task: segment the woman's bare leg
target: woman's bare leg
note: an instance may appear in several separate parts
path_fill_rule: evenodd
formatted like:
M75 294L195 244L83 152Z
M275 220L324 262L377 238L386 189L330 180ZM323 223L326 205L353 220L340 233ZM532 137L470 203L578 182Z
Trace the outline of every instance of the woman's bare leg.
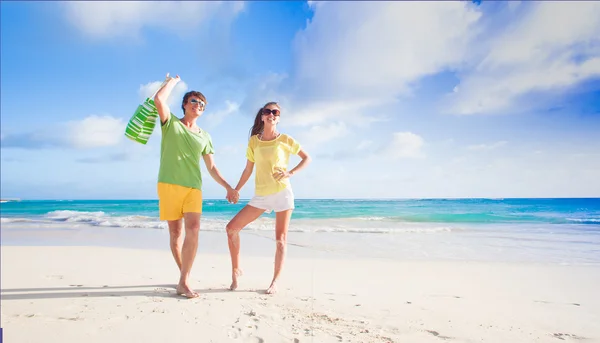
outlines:
M248 205L247 205L227 224L226 228L228 237L228 243L231 257L232 267L232 283L230 287L231 290L235 290L238 287L237 278L243 273L239 267L240 239L239 233L244 227L258 218L265 210Z
M277 288L276 283L278 280L281 273L285 258L286 252L287 234L290 221L293 209L292 209L276 213L276 248L275 263L273 279L269 287L266 292L268 294L273 294L277 292Z

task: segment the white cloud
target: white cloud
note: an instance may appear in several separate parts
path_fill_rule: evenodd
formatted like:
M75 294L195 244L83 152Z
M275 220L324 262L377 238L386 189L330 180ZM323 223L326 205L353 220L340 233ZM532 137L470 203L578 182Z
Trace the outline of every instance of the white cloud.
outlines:
M496 112L513 108L523 96L529 94L567 89L584 81L600 76L600 2L538 2L531 4L531 9L512 25L507 25L506 29L496 37L492 37L489 51L473 70L466 72L450 98L452 102L452 111L461 114L472 114Z
M237 103L228 100L224 102L226 107L215 112L210 112L205 115L205 122L207 128L213 128L217 126L233 114L238 112L240 105Z
M370 140L362 140L358 145L356 149L359 150L364 150L373 145L373 142Z
M117 145L122 139L124 135L125 124L122 119L109 116L101 116L91 115L79 121L75 121L67 123L67 134L66 138L69 143L76 148L92 148L112 146Z
M484 197L597 197L600 193L600 183L596 182L600 169L600 161L596 152L599 148L598 144L581 146L581 151L593 154L595 158L572 156L571 151L563 151L562 143L556 142L547 147L554 152L550 154L536 154L527 147L510 156L500 157L489 154L470 154L464 155L436 154L427 159L414 159L409 162L387 158L365 162L364 157L340 160L315 158L314 165L299 174L294 184L295 189L307 190L305 197L335 198L375 198ZM344 168L345 173L339 176L331 177L338 167ZM356 180L368 180L368 182L353 182ZM344 187L350 182L354 187ZM363 168L366 163L370 168Z
M173 114L180 113L181 103L184 95L188 89L188 85L183 81L179 81L173 89L167 101L171 111ZM161 85L163 81L154 81L146 84L140 85L138 92L140 99L140 101L144 101L145 99L154 95Z
M205 1L207 2L175 1L164 2L124 1L115 2L109 1L71 1L64 4L68 20L86 35L96 38L119 37L138 37L142 28L146 26L165 29L172 32L185 33L203 23L216 18L220 20L227 20L234 17L244 8L244 2Z
M522 2L523 1L508 1L507 4L508 8L510 11L514 11L520 7Z
M385 99L409 90L412 84L424 76L431 75L460 65L466 57L470 40L474 34L472 28L481 16L476 7L464 2L327 2L315 7L314 17L305 30L297 35L295 45L297 52L297 80L306 92L351 98L372 98Z
M257 110L266 103L274 101L283 106L282 111L286 117L289 113L289 105L291 96L285 94L282 90L282 86L288 79L287 74L267 73L268 74L259 76L255 79L252 79L248 81L249 86L245 91L245 99L240 106L242 112L246 112L256 114Z
M393 134L392 141L390 142L388 147L384 150L386 155L396 159L403 158L420 158L424 157L422 150L423 144L424 146L424 141L422 137L418 135L411 132L397 132Z
M376 122L384 121L389 119L372 110L378 104L373 101L365 99L350 99L343 101L313 101L305 102L296 98L291 100L288 107L281 110L287 115L281 119L287 125L303 127L313 125L327 123L333 120L340 120L349 125L363 127L369 124ZM364 112L369 112L369 108L371 108L370 113L366 114Z
M458 68L469 53L468 46L474 34L472 29L481 16L476 7L466 2L321 2L308 4L315 13L305 29L299 32L294 40L295 58L294 70L288 75L270 75L260 87L259 95L269 94L284 105L281 125L306 129L298 138L310 144L317 145L343 136L355 128L364 131L373 123L392 120L399 112L394 109L398 94L407 94L420 78L454 68ZM389 154L398 158L422 156L420 150L423 143L419 136L400 133L393 142L399 147ZM248 99L258 98L249 94Z
M394 99L399 95L410 96L412 91L424 77L447 71L456 72L461 84L442 102L442 111L461 114L473 114L531 109L548 102L535 100L527 95L556 96L556 92L571 88L600 74L600 2L544 2L521 4L505 4L507 11L482 13L478 7L465 2L308 2L315 15L306 28L298 33L295 40L295 69L290 80L290 102L302 104L301 121L309 124L313 119L320 123L343 118L345 111L330 111L313 114L312 105L331 102L340 107L349 102L360 105L347 106L354 110L361 110L361 103L370 102L369 106Z
M349 130L344 122L337 122L324 125L316 125L312 126L309 130L303 131L301 135L297 139L301 145L308 147L316 147L326 142L331 141L335 139L340 138L348 134Z
M467 146L468 151L469 150L478 151L492 150L498 148L507 144L507 141L500 141L490 144L485 144L471 145Z
M444 172L440 179L432 179L427 174L420 178L419 183L422 187L428 187L431 194L451 194L458 197L532 197L597 196L600 191L600 184L594 181L600 169L600 159L577 159L569 154L561 152L559 146L550 146L555 151L551 154L537 154L533 152L524 152L501 158L488 155L484 158L480 155L467 158L456 164L441 164ZM577 164L577 168L571 167Z
M323 1L314 1L308 0L307 3L308 7L314 10L315 9L319 6L325 2Z

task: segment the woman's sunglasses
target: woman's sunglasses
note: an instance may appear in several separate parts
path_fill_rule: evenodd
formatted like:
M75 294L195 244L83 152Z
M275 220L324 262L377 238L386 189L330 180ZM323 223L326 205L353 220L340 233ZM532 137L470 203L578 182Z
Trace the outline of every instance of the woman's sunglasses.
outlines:
M263 108L262 110L262 114L264 115L268 115L273 114L275 116L280 116L280 110L276 109L272 109Z

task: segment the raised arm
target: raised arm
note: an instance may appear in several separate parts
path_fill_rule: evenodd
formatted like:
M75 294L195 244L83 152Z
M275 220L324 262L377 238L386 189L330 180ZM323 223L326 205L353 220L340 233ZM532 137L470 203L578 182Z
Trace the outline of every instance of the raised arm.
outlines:
M247 159L247 163L245 168L243 171L239 181L236 187L235 186L235 190L239 192L243 187L250 177L253 171L254 163Z
M227 193L226 199L231 202L236 203L239 198L239 193L230 186L225 180L220 173L214 162L213 155L211 154L207 154L202 156L203 157L207 170L213 179L222 186L226 189Z
M167 73L166 78L166 82L159 90L154 97L154 101L159 114L160 119L162 125L168 120L171 113L168 105L167 104L167 100L172 91L176 84L180 81L180 77L178 75L174 78L169 76L169 73Z

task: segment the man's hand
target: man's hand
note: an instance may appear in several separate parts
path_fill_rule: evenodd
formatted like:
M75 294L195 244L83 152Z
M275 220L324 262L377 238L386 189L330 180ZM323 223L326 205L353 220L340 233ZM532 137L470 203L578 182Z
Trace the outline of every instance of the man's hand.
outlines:
M177 77L173 77L175 78L168 76L171 74L167 72L165 81L175 80L177 84L180 80L180 76L178 75L175 76Z
M238 202L239 198L239 192L236 190L232 188L228 188L226 198L230 203L235 204Z

